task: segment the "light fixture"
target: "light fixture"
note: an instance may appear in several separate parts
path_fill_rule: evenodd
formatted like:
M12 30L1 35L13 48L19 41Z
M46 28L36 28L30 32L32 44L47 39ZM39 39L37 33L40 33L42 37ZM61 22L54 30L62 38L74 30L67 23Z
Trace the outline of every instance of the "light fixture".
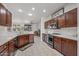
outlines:
M33 12L35 9L33 6L32 8Z
M44 8L43 12L45 13L46 11Z
M30 14L29 12L28 16L32 16L31 12Z
M23 10L22 9L18 9L18 12L23 12Z

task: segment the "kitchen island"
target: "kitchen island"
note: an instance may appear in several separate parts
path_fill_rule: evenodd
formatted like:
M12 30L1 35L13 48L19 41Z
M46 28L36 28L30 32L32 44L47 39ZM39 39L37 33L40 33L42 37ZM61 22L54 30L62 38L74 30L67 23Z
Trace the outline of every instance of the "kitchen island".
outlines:
M10 32L6 31L5 33L3 32L0 36L0 55L3 56L8 56L13 55L16 50L23 47L24 46L31 43L34 43L34 36L33 32L30 32L20 33L12 31Z

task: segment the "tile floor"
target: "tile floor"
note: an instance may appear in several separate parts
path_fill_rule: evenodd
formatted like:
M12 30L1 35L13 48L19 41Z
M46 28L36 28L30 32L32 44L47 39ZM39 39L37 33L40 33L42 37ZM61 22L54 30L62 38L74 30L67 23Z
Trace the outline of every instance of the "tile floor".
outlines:
M35 37L34 42L34 44L23 51L17 50L19 51L17 51L15 56L64 56L55 50L49 47L47 44L40 40L40 37Z

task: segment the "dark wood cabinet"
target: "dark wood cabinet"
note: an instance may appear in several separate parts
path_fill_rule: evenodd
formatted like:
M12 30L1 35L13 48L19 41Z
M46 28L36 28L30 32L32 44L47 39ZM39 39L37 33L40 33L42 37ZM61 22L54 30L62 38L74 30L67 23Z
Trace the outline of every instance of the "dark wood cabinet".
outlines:
M66 13L65 12L66 23L66 27L76 27L77 25L77 9L78 8L74 9Z
M56 17L55 19L53 19L49 20L44 23L45 29L49 29L47 28L52 25L52 24L57 22L56 18L57 19Z
M13 38L12 41L11 39L8 43L8 50L9 56L11 56L15 55L15 51L17 50L15 46L15 42Z
M13 39L12 40L0 46L0 56L13 56L14 55L16 50L15 45L15 43Z
M61 52L61 38L57 37L54 37L54 47L57 51Z
M6 43L1 46L0 47L0 56L8 56L9 55L8 51L9 53L8 47L8 43Z
M6 9L1 3L0 6L0 25L3 26L11 26L12 22L12 16L11 12Z
M68 47L67 44L67 40L63 39L62 40L62 44L61 42L62 46L62 53L65 55L67 55L67 51Z
M25 45L29 43L29 35L21 35L17 37L17 47L20 48Z
M65 26L65 14L58 16L58 21L57 19L58 23L58 27L60 28L64 28Z
M45 29L47 29L48 25L46 21L44 24Z
M4 25L6 22L6 9L1 3L0 5L0 25Z
M21 35L14 38L4 44L0 46L0 56L14 56L16 52L16 50L28 44L28 43L31 44L29 43L34 43L34 34L29 34L27 35Z
M1 56L9 56L8 49L7 47L5 50L1 52Z
M63 55L68 56L77 56L77 41L75 40L65 38L61 37L54 36L54 49L55 49L63 54Z
M51 20L45 22L45 28L49 28L47 27L50 26L52 23L57 22L56 25L57 23L58 28L71 27L77 27L77 8L74 9L69 11L63 14L58 16L55 18L54 18ZM54 20L55 20L55 21L54 22Z
M34 43L34 34L30 34L29 37L29 43Z
M10 13L7 9L6 15L7 13L6 18L7 16L6 21L6 26L11 26L12 24L12 16L11 11Z
M77 41L67 39L63 39L62 42L62 53L67 56L76 56L77 54Z

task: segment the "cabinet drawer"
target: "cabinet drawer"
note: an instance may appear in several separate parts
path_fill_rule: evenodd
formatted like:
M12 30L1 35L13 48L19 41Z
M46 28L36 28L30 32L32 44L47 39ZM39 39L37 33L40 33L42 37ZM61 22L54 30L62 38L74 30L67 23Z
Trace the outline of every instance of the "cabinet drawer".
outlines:
M5 44L1 46L0 47L0 54L4 49L8 48L8 43Z
M7 48L3 50L0 54L0 56L8 56L8 48Z

